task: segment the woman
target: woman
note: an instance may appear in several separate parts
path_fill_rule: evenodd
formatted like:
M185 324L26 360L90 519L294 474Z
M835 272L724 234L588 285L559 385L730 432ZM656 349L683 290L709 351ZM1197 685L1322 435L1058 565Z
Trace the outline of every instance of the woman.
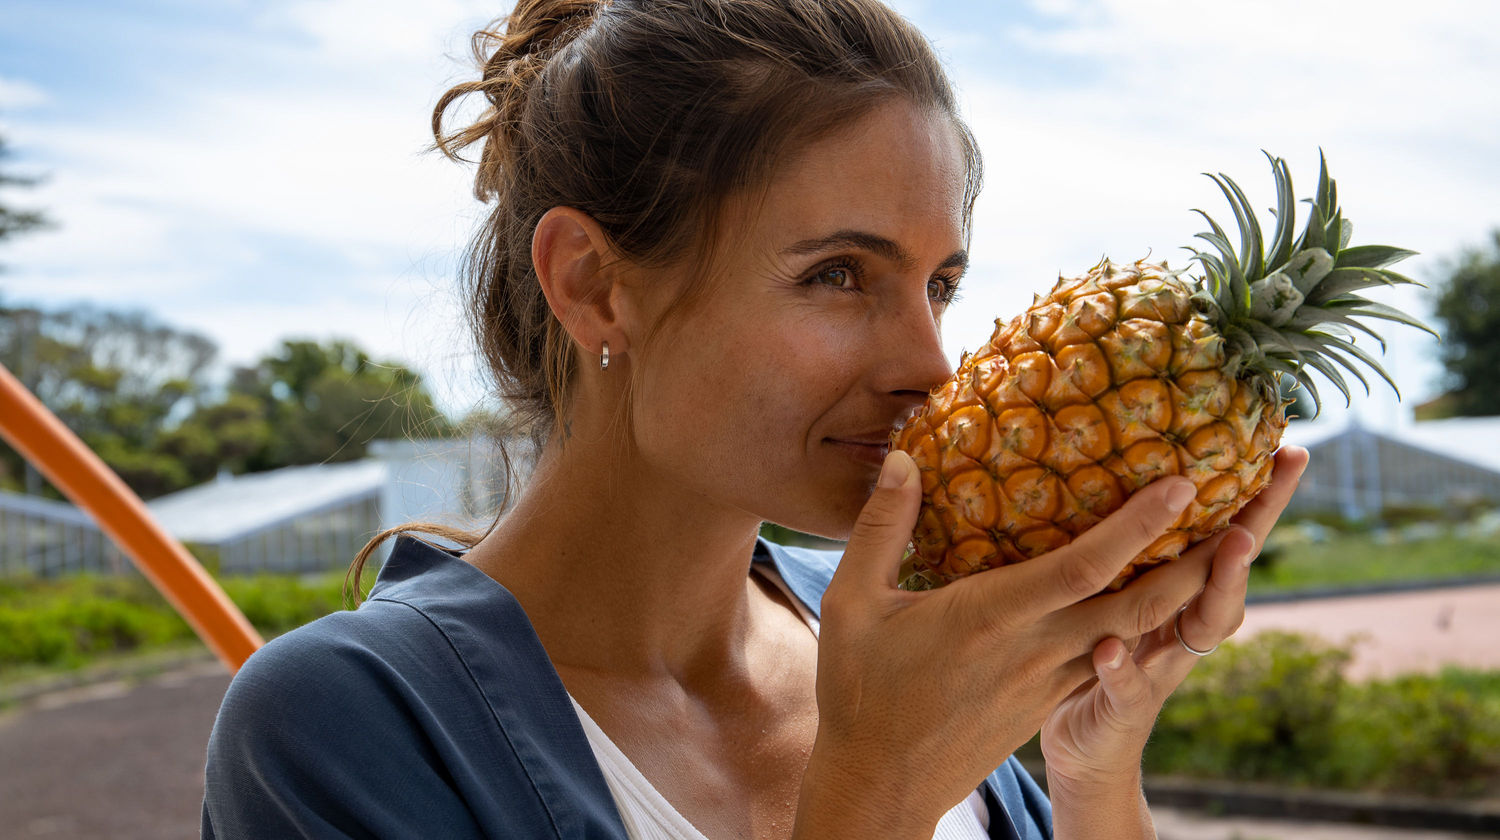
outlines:
M937 327L963 273L980 162L942 71L922 36L876 0L522 1L501 30L475 36L484 74L439 101L433 129L446 153L482 144L475 192L495 205L470 254L474 328L503 394L546 439L532 477L510 511L458 555L400 536L367 603L278 638L249 661L228 692L209 748L205 837L1051 837L1152 837L1139 779L1140 754L1159 707L1196 659L1239 625L1249 561L1294 487L1306 453L1283 452L1274 484L1227 532L1115 594L1092 598L1192 497L1187 479L1163 479L1066 549L921 594L898 591L894 579L917 514L920 490L910 458L885 451L889 434L949 372ZM769 545L755 536L763 520L850 541L842 556ZM1052 804L1009 754L1041 728ZM476 124L447 134L443 117L456 100L480 92L491 106Z

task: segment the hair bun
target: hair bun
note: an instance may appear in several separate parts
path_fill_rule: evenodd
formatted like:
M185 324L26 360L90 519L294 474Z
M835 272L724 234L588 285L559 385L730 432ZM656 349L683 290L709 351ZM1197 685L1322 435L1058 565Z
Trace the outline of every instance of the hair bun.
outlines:
M590 25L608 0L520 0L514 10L505 18L505 31L499 51L514 57L547 56L565 44ZM490 42L480 37L489 33L480 32L475 37L476 55L484 59L483 47Z
M444 93L433 110L432 127L436 148L451 159L462 160L458 151L484 140L475 181L475 196L487 202L495 193L505 162L512 159L511 146L518 138L528 93L550 59L591 25L610 0L519 0L512 12L475 33L471 39L472 51L481 68L481 78L456 85ZM482 93L491 104L473 124L452 132L443 132L442 121L449 107L471 93Z

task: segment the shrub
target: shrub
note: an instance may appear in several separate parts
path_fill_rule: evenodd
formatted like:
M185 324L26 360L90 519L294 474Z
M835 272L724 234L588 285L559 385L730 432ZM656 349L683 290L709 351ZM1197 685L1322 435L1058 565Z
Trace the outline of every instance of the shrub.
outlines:
M9 579L0 584L0 670L21 665L77 667L100 655L161 646L195 638L189 626L145 579L132 575L109 577L81 575L57 579ZM332 574L310 579L270 575L222 580L222 586L262 635L274 636L342 607L342 574Z
M266 635L276 635L343 608L342 577L322 577L306 580L296 577L269 575L227 578L221 582L226 592L256 628Z
M1429 794L1481 794L1500 772L1500 697L1493 687L1482 693L1471 688L1483 678L1451 670L1439 676L1409 675L1356 687L1341 722L1342 737L1351 749L1337 757L1345 786L1414 790Z
M1217 654L1201 663L1165 705L1145 757L1150 772L1331 787L1412 791L1436 795L1478 795L1500 791L1500 673L1450 669L1439 675L1410 675L1365 683L1348 683L1342 672L1351 657L1348 648L1295 634L1268 631L1247 642L1225 644Z
M1350 651L1317 640L1282 632L1267 632L1250 644L1225 644L1215 656L1204 660L1170 699L1159 720L1147 757L1148 770L1311 783L1320 783L1317 766L1306 761L1309 755L1325 755L1333 750L1334 726L1347 686L1342 672L1351 657Z
M23 611L7 607L0 607L0 670L12 665L33 663L38 664L66 664L73 655L71 642L67 629L51 622L38 621Z
M27 664L78 666L94 655L191 638L192 634L185 622L163 604L158 606L137 598L92 594L80 598L79 593L86 587L71 583L60 585L42 585L34 587L31 598L22 599L12 593L0 607L0 667Z

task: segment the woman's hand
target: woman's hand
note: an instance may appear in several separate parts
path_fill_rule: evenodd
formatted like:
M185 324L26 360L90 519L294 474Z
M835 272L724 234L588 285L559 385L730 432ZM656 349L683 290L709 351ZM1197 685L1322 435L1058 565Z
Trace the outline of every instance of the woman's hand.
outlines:
M1097 676L1066 698L1051 714L1042 728L1042 744L1058 825L1070 821L1077 800L1077 818L1092 821L1100 815L1096 795L1105 788L1138 799L1138 793L1118 789L1137 783L1142 751L1162 705L1200 659L1186 649L1209 650L1234 633L1243 621L1250 563L1258 553L1274 522L1288 503L1308 460L1307 450L1290 446L1277 453L1272 483L1235 518L1233 526L1193 548L1169 565L1192 570L1207 585L1172 619L1128 645L1121 637L1104 638L1093 650L1091 660ZM1148 579L1167 570L1163 567L1144 575L1138 585L1149 585ZM1124 592L1095 599L1101 603L1122 596Z
M1031 561L990 570L925 593L897 589L898 570L920 507L920 488L914 462L899 450L888 457L878 485L858 519L840 567L823 599L818 671L819 729L803 785L796 834L807 837L930 837L938 818L975 788L1000 762L1035 733L1051 712L1095 675L1095 650L1109 639L1135 639L1162 628L1203 586L1208 570L1198 563L1169 563L1118 593L1092 600L1128 562L1169 527L1196 493L1187 478L1166 478L1133 495L1124 507L1065 547ZM1069 724L1065 729L1090 743L1082 728ZM1222 617L1198 611L1217 627Z

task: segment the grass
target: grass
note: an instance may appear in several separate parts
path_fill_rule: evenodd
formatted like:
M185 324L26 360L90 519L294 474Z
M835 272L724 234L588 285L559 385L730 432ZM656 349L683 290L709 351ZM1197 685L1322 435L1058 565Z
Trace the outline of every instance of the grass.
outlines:
M82 575L58 579L0 579L0 682L37 669L75 669L104 657L193 644L193 635L187 625L143 578L135 575L108 577ZM1267 594L1324 588L1500 575L1500 536L1483 536L1445 526L1423 539L1399 539L1400 529L1387 532L1345 532L1326 527L1294 524L1278 528L1252 573L1251 594ZM219 582L263 636L274 636L342 607L342 573L331 572L315 577L276 576L226 577ZM796 535L776 533L783 539Z
M55 579L0 579L0 682L8 683L38 671L79 669L105 658L190 644L196 639L186 623L145 579L134 575L112 577L81 575ZM264 637L274 636L343 607L341 572L314 577L275 576L227 577L220 581L226 592Z
M1481 576L1500 576L1500 537L1465 536L1451 532L1424 539L1401 540L1396 532L1343 534L1333 533L1319 543L1306 538L1295 525L1273 531L1267 549L1252 567L1251 595L1305 590L1406 582L1451 580Z

